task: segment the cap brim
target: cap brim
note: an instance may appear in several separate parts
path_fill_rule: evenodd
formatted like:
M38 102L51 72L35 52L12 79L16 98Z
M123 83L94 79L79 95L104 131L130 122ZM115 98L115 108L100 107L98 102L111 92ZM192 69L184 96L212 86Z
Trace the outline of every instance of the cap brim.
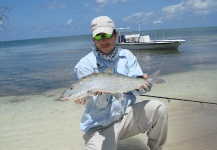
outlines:
M92 36L95 37L97 34L102 33L112 34L113 32L113 28L109 27L99 27L92 32Z

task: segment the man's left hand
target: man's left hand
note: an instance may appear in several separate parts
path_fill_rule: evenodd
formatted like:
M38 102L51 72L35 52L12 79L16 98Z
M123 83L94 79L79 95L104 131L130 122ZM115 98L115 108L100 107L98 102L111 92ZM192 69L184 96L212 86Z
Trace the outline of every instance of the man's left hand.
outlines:
M150 92L151 90L152 84L147 81L148 77L148 75L147 74L143 74L142 76L145 81L143 85L142 85L145 90L145 91Z

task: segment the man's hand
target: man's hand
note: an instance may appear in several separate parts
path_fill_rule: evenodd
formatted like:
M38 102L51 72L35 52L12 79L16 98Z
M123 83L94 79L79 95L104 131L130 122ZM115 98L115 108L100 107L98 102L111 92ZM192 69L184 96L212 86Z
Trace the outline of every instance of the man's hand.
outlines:
M149 75L145 74L141 76L144 78L142 79L146 80L143 85L142 85L144 89L148 92L152 91L151 90L152 84L148 82L147 83L148 76Z
M76 104L85 105L88 101L84 99L79 99L75 100L75 102ZM102 92L98 91L94 92L93 91L93 95L97 96L95 95L101 96L102 94ZM103 92L104 94L108 94L108 92Z
M85 105L87 102L87 100L81 99L77 99L79 100L75 100L75 103L82 105Z
M95 95L101 96L102 94L102 92L98 91L94 92L93 91L93 95L97 96ZM104 94L108 94L108 92L103 92Z

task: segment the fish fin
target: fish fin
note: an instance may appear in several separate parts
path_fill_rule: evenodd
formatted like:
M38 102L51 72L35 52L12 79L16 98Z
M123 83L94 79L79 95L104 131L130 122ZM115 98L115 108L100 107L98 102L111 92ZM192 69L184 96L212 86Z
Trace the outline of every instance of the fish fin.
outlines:
M88 90L87 92L88 96L93 96L93 94L92 90Z
M113 96L117 99L119 99L123 97L123 93L113 93Z
M153 78L147 81L153 84L162 84L167 82L169 82L162 79L158 78Z
M151 78L156 78L156 77L159 73L161 70L162 69L159 69L153 73L147 77Z
M110 67L108 68L103 72L108 73L114 73L112 72L113 68L114 67Z

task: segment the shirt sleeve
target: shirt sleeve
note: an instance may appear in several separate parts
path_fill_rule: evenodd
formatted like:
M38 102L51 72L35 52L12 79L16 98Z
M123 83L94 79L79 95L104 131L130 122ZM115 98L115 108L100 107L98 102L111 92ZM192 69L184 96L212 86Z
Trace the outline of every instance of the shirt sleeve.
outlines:
M144 74L138 62L136 57L131 53L133 52L128 51L127 55L126 55L127 57L127 61L128 59L127 64L128 72L127 76L131 77L135 77L142 76ZM147 92L148 91L144 91L146 90L142 88L139 89L130 91L130 93L136 96L139 95L141 95Z
M81 67L74 68L73 72L73 76L75 80L77 80L92 73L95 73L91 71L93 70L91 70L86 68L79 66Z
M128 56L127 55L128 59L127 57L128 61L127 65L128 69L128 76L131 77L135 77L143 75L143 72L138 62L136 57L129 51Z
M88 63L87 61L81 60L75 67L73 71L73 76L75 80L77 80L85 76L89 75L93 73L95 73L95 71L93 67L89 64ZM89 99L87 100L92 100L92 101L95 105L96 106L99 108L105 108L108 104L109 100L111 96L111 94L104 94L104 92L101 96L95 95L97 96L93 96ZM94 90L93 92L95 92Z
M85 57L81 59L74 68L73 72L73 76L75 80L77 80L83 77L93 73L95 72L93 65L90 63L86 57Z

